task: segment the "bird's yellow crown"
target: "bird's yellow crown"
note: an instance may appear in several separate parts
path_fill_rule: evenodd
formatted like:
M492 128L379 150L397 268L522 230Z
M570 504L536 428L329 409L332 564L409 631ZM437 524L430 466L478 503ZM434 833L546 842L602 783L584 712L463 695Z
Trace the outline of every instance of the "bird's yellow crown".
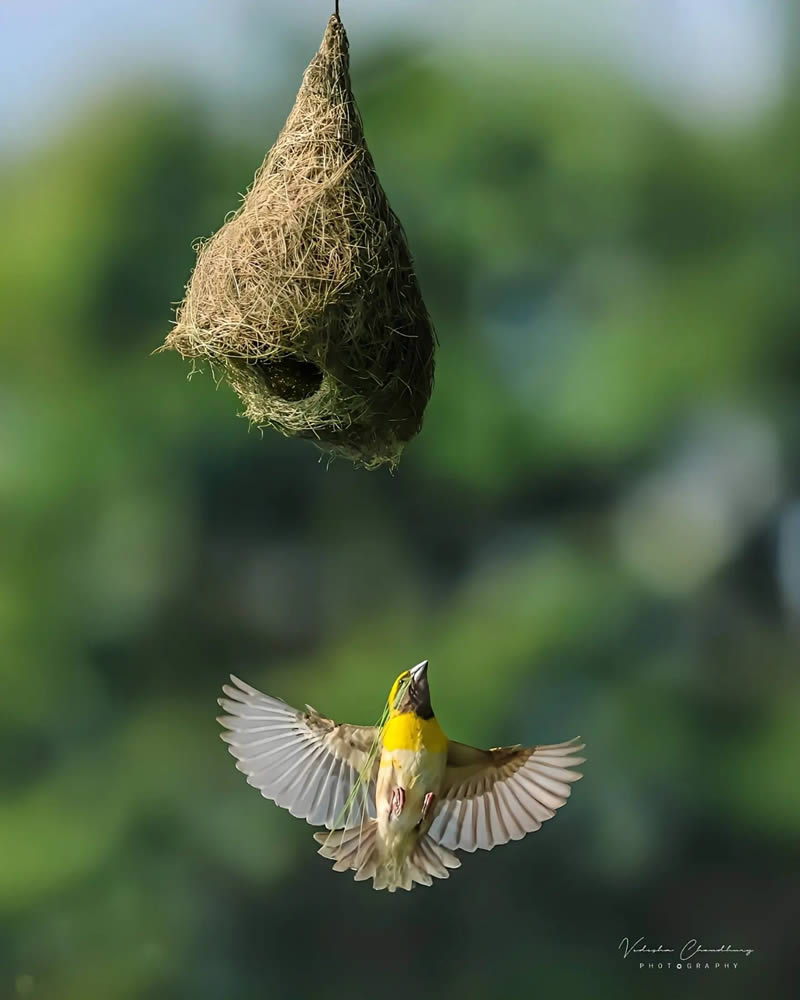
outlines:
M388 718L398 714L398 710L397 706L410 685L411 681L411 672L407 669L397 677L390 691L387 701Z

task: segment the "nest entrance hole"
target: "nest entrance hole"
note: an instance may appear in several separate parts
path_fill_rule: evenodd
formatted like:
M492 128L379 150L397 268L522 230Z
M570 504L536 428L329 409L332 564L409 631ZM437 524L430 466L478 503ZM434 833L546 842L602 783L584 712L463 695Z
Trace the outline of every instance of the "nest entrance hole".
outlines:
M278 360L258 361L255 366L263 380L270 393L288 402L295 402L310 398L318 392L322 384L323 376L322 370L315 363L293 356L287 356Z

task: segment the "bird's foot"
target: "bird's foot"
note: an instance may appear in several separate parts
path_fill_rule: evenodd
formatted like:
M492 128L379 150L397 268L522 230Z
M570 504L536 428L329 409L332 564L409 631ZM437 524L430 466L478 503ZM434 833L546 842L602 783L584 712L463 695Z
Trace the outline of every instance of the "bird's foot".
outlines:
M390 802L390 815L395 818L398 818L404 807L406 796L404 788L398 786L393 789Z
M427 792L424 797L421 813L420 824L424 823L429 813L432 809L435 801L435 794L431 792Z

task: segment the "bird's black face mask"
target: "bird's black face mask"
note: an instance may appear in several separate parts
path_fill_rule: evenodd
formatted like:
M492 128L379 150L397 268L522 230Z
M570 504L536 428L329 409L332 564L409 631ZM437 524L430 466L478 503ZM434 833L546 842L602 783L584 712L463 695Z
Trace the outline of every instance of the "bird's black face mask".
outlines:
M429 688L426 670L415 675L412 670L410 682L396 704L397 712L412 712L424 719L431 719L434 715L431 705Z

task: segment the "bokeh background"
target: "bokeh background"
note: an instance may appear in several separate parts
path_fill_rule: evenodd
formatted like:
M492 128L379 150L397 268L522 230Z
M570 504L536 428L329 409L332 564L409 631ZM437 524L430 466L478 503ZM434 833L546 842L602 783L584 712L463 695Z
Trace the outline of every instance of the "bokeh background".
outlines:
M800 236L800 52L795 7L772 0L438 3L343 0L355 86L378 171L407 231L441 343L436 385L423 431L394 476L327 463L311 445L247 429L232 393L168 355L154 355L193 264L192 240L214 231L245 189L282 122L330 11L325 3L279 4L275 0L33 3L6 0L0 12L0 172L2 351L0 382L0 996L87 1000L432 996L446 998L796 996L800 894L800 655ZM585 737L589 761L569 807L525 842L471 857L449 882L390 897L329 871L305 827L248 789L217 736L215 696L230 671L275 694L349 721L372 722L395 674L427 656L437 714L453 738L488 745ZM617 951L624 935L678 949L685 940L756 949L735 971L640 970Z

